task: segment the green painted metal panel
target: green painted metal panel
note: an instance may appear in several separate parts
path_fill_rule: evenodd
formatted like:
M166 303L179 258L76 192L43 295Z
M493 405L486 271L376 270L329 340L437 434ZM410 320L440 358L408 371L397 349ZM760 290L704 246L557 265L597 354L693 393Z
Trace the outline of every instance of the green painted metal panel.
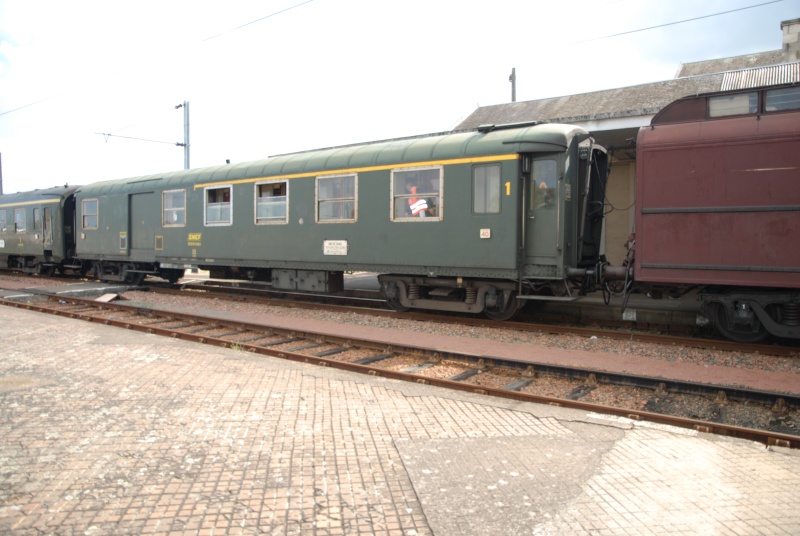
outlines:
M35 256L44 260L45 253L52 260L57 262L64 259L69 242L64 232L71 231L71 222L68 222L66 230L62 223L65 218L65 203L76 190L76 186L59 187L4 195L0 196L0 212L4 212L5 218L0 217L0 221L5 220L5 225L0 225L0 259L6 260L10 256ZM15 210L25 217L24 231L15 228ZM45 217L49 213L50 221L46 222Z
M149 191L154 192L153 206L158 210L148 220L148 236L163 236L164 251L151 251L153 260L199 264L341 270L355 270L494 277L513 277L517 272L520 241L520 150L561 154L589 134L573 126L547 124L486 132L467 132L389 141L278 156L266 160L155 175L88 185L78 193L79 201L88 197L101 197L101 229L79 241L79 253L85 256L119 255L118 233L131 231L127 228L129 195ZM416 221L391 221L392 169L413 165L443 168L440 217ZM353 222L322 223L316 221L317 176L346 173L357 173L357 214ZM472 168L492 162L502 165L502 190L501 211L496 214L472 214ZM256 225L256 185L260 180L286 180L288 187L288 221L282 224ZM222 188L231 185L232 222L215 226L205 225L206 189ZM161 227L161 191L177 189L186 190L186 227ZM325 244L346 244L346 255L326 254Z

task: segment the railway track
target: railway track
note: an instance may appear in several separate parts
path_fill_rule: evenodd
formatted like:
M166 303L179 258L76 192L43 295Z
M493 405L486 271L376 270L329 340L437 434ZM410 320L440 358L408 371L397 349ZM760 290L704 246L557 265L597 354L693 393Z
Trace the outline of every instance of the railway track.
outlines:
M800 397L690 382L682 382L578 368L523 364L485 356L462 355L411 345L384 344L372 341L223 320L187 313L168 312L118 303L102 303L92 300L42 294L36 302L25 303L3 300L1 304L140 331L322 366L487 395L574 408L601 415L611 415L633 422L650 422L757 441L767 445L800 448L800 435L785 432L785 416L800 407ZM747 420L758 427L740 425L743 409L748 415ZM598 397L606 400L602 404L595 402Z
M469 315L415 312L399 313L389 308L384 299L377 293L359 292L342 295L333 295L274 291L261 285L239 281L217 280L189 280L179 286L150 281L140 289L155 293L179 296L188 294L192 297L295 308L322 309L438 323L559 335L574 335L580 337L594 337L643 343L670 345L707 350L731 351L780 356L800 355L800 346L792 341L787 344L745 344L712 337L697 336L696 329L686 325L587 317L579 319L571 315L536 312L522 317L518 320L502 322ZM43 282L64 283L64 278L16 276L23 279L30 279L32 284L39 285Z
M209 299L221 299L287 307L320 309L327 308L333 310L422 321L501 329L511 329L519 331L574 335L581 337L599 337L636 342L680 346L708 350L732 351L781 356L791 356L800 354L798 345L760 344L745 344L716 338L698 337L691 335L692 330L684 326L668 326L650 323L636 323L621 321L597 320L591 325L575 325L574 319L568 319L561 315L536 315L535 321L532 315L525 320L501 322L473 316L421 313L414 312L398 313L390 309L382 298L352 297L303 294L272 293L259 289L227 284L190 283L177 288L168 286L156 285L145 287L150 292L174 295L185 295L188 291L192 296Z

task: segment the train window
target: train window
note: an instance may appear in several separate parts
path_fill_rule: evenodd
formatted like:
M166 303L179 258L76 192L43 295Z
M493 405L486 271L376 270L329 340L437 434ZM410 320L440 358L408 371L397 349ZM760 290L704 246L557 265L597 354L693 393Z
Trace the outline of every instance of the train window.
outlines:
M98 229L98 203L97 199L84 199L81 204L82 220L82 227L84 230L91 229Z
M800 87L792 87L790 88L776 89L766 91L765 111L769 112L800 109Z
M26 231L26 216L25 209L19 208L14 210L14 216L15 232L20 233Z
M48 243L52 242L52 228L51 211L50 207L44 207L44 213L43 226L42 226L44 237L45 243Z
M317 218L316 222L354 222L357 218L356 210L357 204L357 178L355 174L348 175L317 177Z
M205 193L205 225L209 226L218 225L228 225L232 223L232 217L231 186L206 188Z
M186 222L186 216L185 212L186 206L186 190L162 191L162 226L166 227L177 226L185 226Z
M0 211L0 232L6 232L7 228L6 210L4 209Z
M33 208L33 216L34 232L38 232L41 231L41 222L42 224L41 215L41 209L37 208Z
M500 213L501 185L501 166L497 164L484 166L476 166L473 170L473 213Z
M392 209L391 220L396 221L417 221L421 218L428 218L432 221L438 221L442 219L442 166L427 168L407 168L399 170L392 170Z
M756 114L758 105L758 92L749 92L747 93L742 93L709 97L708 102L708 112L710 118L749 114Z
M532 179L533 181L531 192L531 205L534 210L543 209L551 209L555 207L557 179L557 164L556 160L534 160L533 165Z
M256 224L288 223L288 181L275 181L255 185L256 202L255 219Z

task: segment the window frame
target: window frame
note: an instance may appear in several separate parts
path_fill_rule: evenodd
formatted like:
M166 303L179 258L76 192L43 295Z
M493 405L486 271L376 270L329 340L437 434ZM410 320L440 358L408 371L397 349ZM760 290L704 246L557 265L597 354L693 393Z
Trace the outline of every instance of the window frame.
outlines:
M323 224L350 223L356 223L358 219L358 173L346 173L342 174L320 175L315 178L315 222ZM333 179L343 179L346 178L353 178L353 197L335 197L320 199L320 182ZM353 212L352 217L348 218L347 217L322 219L321 216L320 206L322 202L346 202L351 199L353 206Z
M487 215L500 214L502 211L502 165L499 163L492 163L488 164L476 165L472 167L472 213L476 215ZM497 170L497 174L496 178L497 184L497 210L490 210L490 204L491 192L487 193L487 187L493 178L487 174L482 178L485 182L483 189L483 209L479 210L476 204L478 200L478 188L476 182L479 178L477 174L478 170L489 170L493 168Z
M405 167L392 169L390 175L390 221L395 222L435 222L442 221L444 205L443 201L444 193L444 165L434 165L432 166L425 166ZM415 195L428 199L435 197L437 202L429 204L429 210L433 208L434 214L428 214L424 217L406 215L404 210L403 215L398 215L396 209L400 200L406 200L411 197L405 190L398 193L396 190L397 181L400 175L435 170L438 172L438 179L434 179L438 184L438 191L426 192L419 192ZM405 206L408 204L404 201L401 205Z
M756 115L759 111L759 91L747 91L739 93L720 95L714 95L707 98L707 118L712 119L716 119L740 116ZM712 104L714 102L719 102L726 100L733 103L736 97L747 96L748 102L748 111L744 111L736 110L732 112L728 112L725 108L714 111ZM755 103L752 102L755 98Z
M33 207L33 233L37 233L41 231L42 216L41 207Z
M203 205L204 227L212 227L229 226L233 225L233 218L234 214L233 207L233 185L231 184L206 186L203 191ZM228 206L229 217L227 221L223 220L209 222L208 215L209 202L208 195L210 191L223 190L228 189L228 202L218 202L213 204L223 205L227 204Z
M7 212L5 208L1 209L0 210L0 232L5 233L7 230Z
M25 208L13 208L14 220L14 233L22 233L26 232L27 226L27 213ZM22 218L18 218L18 214L22 214ZM20 221L22 223L22 227L20 229L19 225Z
M531 186L527 202L530 203L530 211L549 210L555 210L559 201L558 196L559 170L559 159L550 157L535 158L531 164L531 174L530 176ZM542 166L543 178L542 175L537 175L537 166ZM541 188L543 184L546 188Z
M764 113L770 114L795 111L800 110L800 86L790 86L792 87L787 87L768 89L763 92L764 98ZM775 96L782 93L789 95L795 94L796 98L793 102L798 103L793 107L787 107L769 110L768 105L770 96Z
M254 225L284 225L289 223L289 181L286 179L272 179L255 183L254 188ZM276 219L266 219L260 222L258 212L259 204L259 200L263 198L259 196L261 186L271 185L272 184L283 184L285 192L283 205L284 205L285 214L282 220ZM270 196L263 199L267 199L274 196Z
M44 206L42 212L41 226L42 230L42 234L46 244L47 243L52 242L53 238L52 227L52 212L53 212L49 206Z
M186 189L175 189L171 190L162 190L162 227L168 228L173 227L184 227L187 225L186 208L187 194ZM183 206L181 207L173 207L167 208L167 194L182 194ZM169 223L167 221L167 212L176 214L176 221Z
M81 200L81 226L82 230L97 230L99 227L99 202L98 198L87 198ZM94 226L87 225L86 218L89 217L95 217ZM86 207L88 203L94 203L94 212L89 212Z

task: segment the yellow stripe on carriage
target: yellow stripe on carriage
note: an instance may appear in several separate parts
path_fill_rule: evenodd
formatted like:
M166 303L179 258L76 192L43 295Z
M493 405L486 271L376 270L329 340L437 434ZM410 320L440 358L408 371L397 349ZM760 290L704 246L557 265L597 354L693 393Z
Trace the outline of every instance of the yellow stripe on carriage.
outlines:
M491 162L515 160L520 158L520 154L503 154L478 157L474 157L395 164L326 170L288 174L283 174L225 181L218 181L194 184L194 190L211 186L229 185L253 183L265 180L271 180L292 179L312 177L323 177L363 172L367 172L441 165L450 165Z

